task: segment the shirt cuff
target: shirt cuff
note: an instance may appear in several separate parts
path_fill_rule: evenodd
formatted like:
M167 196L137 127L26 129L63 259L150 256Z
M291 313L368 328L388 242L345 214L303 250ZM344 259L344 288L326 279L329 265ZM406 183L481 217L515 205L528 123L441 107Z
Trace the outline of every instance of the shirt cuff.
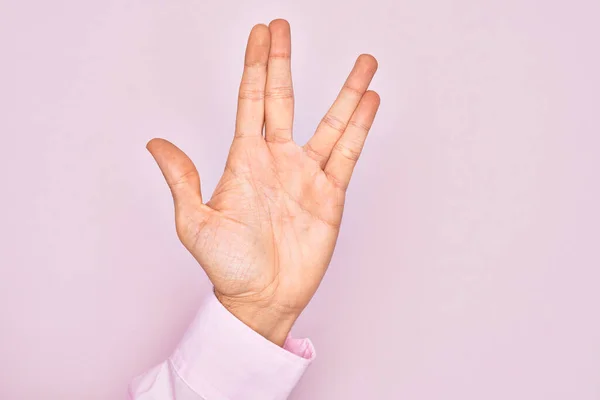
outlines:
M286 399L308 366L314 359L316 354L310 339L295 339L289 336L282 348L266 339L239 320L224 307L212 293L201 308L178 346L169 360L178 376L193 390L202 396L209 399L281 400Z

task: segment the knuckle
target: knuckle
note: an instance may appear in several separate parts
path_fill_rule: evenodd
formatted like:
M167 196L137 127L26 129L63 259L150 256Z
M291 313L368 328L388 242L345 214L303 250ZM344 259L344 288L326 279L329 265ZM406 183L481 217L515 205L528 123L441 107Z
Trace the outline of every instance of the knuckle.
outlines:
M343 143L338 142L335 146L334 148L340 155L349 160L353 162L354 162L358 161L361 152L360 149L354 148Z
M292 132L291 128L282 127L278 127L272 128L267 125L267 134L265 137L265 141L269 143L275 143L282 144L287 143L291 141Z
M266 67L267 67L267 62L264 60L258 59L256 60L252 60L246 61L244 62L244 66L249 69L262 69Z
M347 95L359 98L363 97L364 91L353 87L345 83L342 89L345 93Z
M317 151L309 142L305 144L304 149L308 156L315 161L320 163L321 162L327 158L327 157L318 151Z
M346 125L341 119L330 113L329 113L325 115L326 116L322 119L322 123L338 133L343 133L346 127Z
M253 88L247 88L243 86L242 86L239 91L239 100L259 101L263 100L265 96L265 93L263 89Z
M265 92L265 97L271 99L293 99L294 95L292 86L288 85L283 86L278 86L270 88Z
M354 120L351 120L348 125L356 128L365 133L365 134L368 133L371 127L371 126L368 125Z
M257 136L257 135L251 132L246 131L236 130L234 136L236 138L240 139L247 138L251 138Z
M280 60L287 61L291 59L291 53L288 51L275 51L277 52L273 52L269 55L269 59L272 60Z
M197 171L191 170L187 172L186 172L176 179L168 183L169 188L174 189L175 189L180 186L185 185L189 183L191 179L197 179L198 176Z
M332 174L326 171L325 173L328 178L333 186L344 191L348 189L348 184L339 179Z

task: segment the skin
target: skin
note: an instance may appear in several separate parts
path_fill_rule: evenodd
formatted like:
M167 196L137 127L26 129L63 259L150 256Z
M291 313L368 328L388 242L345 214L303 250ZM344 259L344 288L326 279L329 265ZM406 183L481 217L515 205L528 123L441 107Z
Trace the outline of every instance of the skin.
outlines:
M249 37L245 55L245 65L240 86L235 134L223 174L211 199L204 204L201 193L199 174L192 161L175 145L164 139L156 138L147 143L147 148L155 159L171 191L174 201L177 236L203 268L213 284L216 297L237 318L272 342L282 345L295 321L314 295L330 263L340 228L347 187L380 103L379 95L367 89L377 68L377 61L370 55L360 55L335 101L318 126L312 138L303 146L296 144L292 137L294 102L290 64L291 48L290 26L286 20L277 19L268 25L254 25Z

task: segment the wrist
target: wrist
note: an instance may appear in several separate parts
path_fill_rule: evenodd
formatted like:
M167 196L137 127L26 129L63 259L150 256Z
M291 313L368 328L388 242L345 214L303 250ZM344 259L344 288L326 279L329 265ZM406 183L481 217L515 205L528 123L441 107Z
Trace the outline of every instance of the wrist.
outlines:
M290 331L298 316L294 313L282 309L275 304L270 303L250 302L246 302L228 297L221 294L215 290L215 295L221 304L232 314L250 328L268 340L282 347Z

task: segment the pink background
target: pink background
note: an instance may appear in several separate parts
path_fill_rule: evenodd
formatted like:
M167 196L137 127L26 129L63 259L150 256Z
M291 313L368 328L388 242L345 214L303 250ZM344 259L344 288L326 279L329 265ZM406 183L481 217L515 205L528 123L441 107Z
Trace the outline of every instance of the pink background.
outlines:
M292 23L297 106L295 138L303 144L334 97L358 53L370 52L379 59L380 69L373 86L382 96L381 110L352 183L342 231L333 263L316 297L296 325L295 333L313 339L319 355L291 399L454 399L467 400L544 399L600 400L600 265L599 240L600 60L598 49L600 3L596 1L473 0L201 1L197 0L1 1L0 6L0 175L0 399L122 400L128 379L168 356L209 287L202 271L176 238L171 197L144 143L154 136L169 138L192 156L203 176L203 191L210 195L222 171L233 130L236 96L246 38L252 24L283 16Z

